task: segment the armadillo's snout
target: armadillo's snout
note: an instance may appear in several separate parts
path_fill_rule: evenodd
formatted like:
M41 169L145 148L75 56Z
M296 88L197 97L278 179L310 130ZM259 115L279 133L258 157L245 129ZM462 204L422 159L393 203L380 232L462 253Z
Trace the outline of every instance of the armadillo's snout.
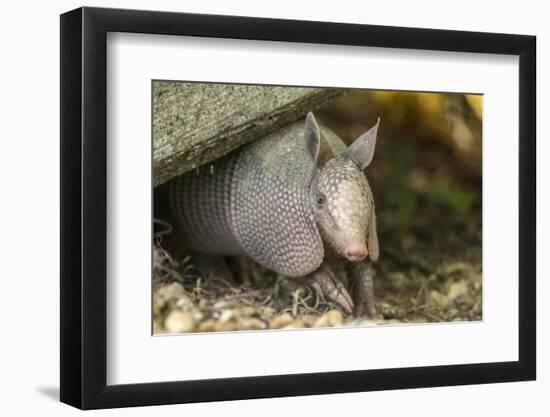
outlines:
M365 259L368 253L365 243L351 243L345 250L344 254L347 259L352 262L357 262Z

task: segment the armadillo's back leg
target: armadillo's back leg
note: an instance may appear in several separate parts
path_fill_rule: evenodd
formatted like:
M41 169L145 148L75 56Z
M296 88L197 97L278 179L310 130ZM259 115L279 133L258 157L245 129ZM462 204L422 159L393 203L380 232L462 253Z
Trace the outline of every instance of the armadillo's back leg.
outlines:
M344 285L338 280L333 272L327 264L323 263L318 269L307 276L308 283L321 297L326 298L340 305L347 314L352 314L354 304L352 299Z
M348 276L351 283L351 290L354 303L354 316L374 318L376 315L375 298L373 278L373 271L371 267L371 261L367 259L359 262L346 262L346 268L348 272Z
M191 262L201 273L206 279L219 279L229 284L235 284L234 276L223 257L218 255L210 255L195 251L191 251Z

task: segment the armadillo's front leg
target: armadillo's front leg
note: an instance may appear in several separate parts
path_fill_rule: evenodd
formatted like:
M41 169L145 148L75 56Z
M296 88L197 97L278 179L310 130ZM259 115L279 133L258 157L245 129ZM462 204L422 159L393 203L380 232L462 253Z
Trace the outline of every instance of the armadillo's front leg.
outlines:
M373 278L373 273L370 260L367 259L359 262L346 262L347 265L348 275L351 282L351 287L354 304L354 316L374 318L376 315L375 298Z
M342 307L347 314L351 314L353 310L353 300L344 286L336 277L332 271L324 262L317 270L307 276L308 283L315 291L323 297L325 297L338 304Z

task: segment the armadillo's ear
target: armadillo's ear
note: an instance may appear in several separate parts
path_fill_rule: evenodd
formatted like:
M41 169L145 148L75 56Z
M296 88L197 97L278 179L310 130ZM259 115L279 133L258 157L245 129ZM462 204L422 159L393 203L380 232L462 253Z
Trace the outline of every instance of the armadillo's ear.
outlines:
M332 155L330 150L326 142L322 137L319 126L312 112L309 112L306 118L304 129L304 137L306 144L308 150L314 163L318 167L322 167L325 163Z
M376 125L356 139L348 148L344 154L347 158L351 159L361 170L365 169L371 162L374 154L378 128L380 121L379 117Z
M374 208L373 209L370 217L367 234L367 247L370 260L374 262L378 259L379 255L379 246L377 234L376 219Z

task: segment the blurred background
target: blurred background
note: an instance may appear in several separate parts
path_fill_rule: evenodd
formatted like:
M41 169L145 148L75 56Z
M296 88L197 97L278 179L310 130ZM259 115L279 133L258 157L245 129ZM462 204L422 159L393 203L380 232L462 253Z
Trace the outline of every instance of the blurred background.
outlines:
M475 95L382 91L353 91L333 101L317 112L322 121L349 143L381 118L374 160L366 171L375 199L382 256L376 266L375 286L381 311L386 319L416 321L480 320L482 316L481 240L482 236L482 95Z

